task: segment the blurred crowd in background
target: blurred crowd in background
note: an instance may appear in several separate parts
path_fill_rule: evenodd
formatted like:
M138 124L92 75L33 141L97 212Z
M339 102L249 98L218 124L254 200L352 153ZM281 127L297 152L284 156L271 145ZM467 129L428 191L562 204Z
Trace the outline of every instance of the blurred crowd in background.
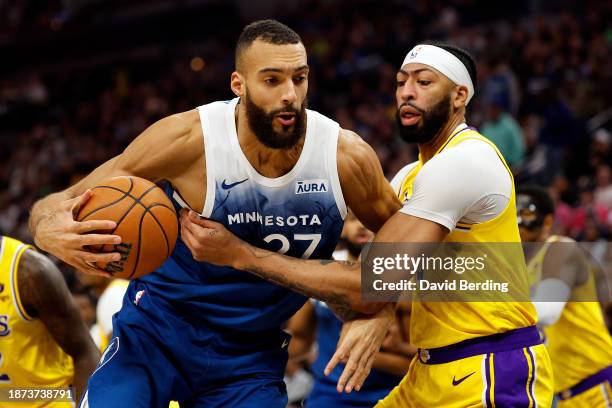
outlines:
M228 82L234 67L234 45L244 24L259 18L277 18L299 32L307 48L310 68L308 106L335 119L345 128L358 132L376 151L389 179L403 166L417 159L417 148L402 142L396 132L395 76L404 55L418 42L425 39L446 41L470 52L478 63L478 86L467 111L467 121L496 143L511 167L517 184L535 184L547 187L558 204L555 231L582 241L596 242L605 253L612 230L612 1L518 0L507 6L480 0L382 0L259 0L253 3L240 0L65 0L0 0L0 138L0 234L32 242L27 226L28 210L37 199L66 187L124 149L130 141L157 119L213 101L233 98ZM77 273L65 265L60 265L94 339L102 350L112 330L112 313L120 308L126 283ZM287 379L290 400L301 400L312 384L312 376L299 365L289 366Z
M479 71L476 97L468 107L468 122L496 143L514 171L516 183L546 185L558 202L556 231L583 241L609 240L612 222L612 68L612 5L608 2L574 2L518 1L513 9L496 9L494 4L472 0L436 1L314 1L281 2L272 15L300 33L308 50L310 70L309 106L337 120L344 127L355 131L374 147L388 177L416 158L416 147L407 145L398 138L395 126L395 74L406 52L421 39L443 40L468 50L476 59ZM230 99L229 77L233 67L234 45L242 26L253 19L252 10L242 10L239 2L183 1L128 1L72 0L43 2L0 0L0 51L8 58L0 71L0 232L31 242L26 223L30 206L40 197L63 188L119 152L146 127L162 117L220 99Z

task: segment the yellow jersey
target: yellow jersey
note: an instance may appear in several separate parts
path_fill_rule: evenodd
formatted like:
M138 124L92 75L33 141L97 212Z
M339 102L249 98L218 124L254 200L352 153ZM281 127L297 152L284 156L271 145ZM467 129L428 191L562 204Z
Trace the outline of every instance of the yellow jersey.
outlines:
M58 388L66 389L72 382L74 370L72 360L55 341L42 322L28 315L20 300L17 275L20 258L26 250L33 248L7 236L0 236L0 387L9 387L13 389L36 388ZM73 407L74 403L64 402L39 402L35 401L8 403L4 399L0 403L2 407Z
M478 243L484 247L488 244L505 243L515 243L511 248L512 256L498 256L494 264L503 266L503 270L496 271L497 276L506 277L508 282L518 283L525 293L525 301L485 302L435 302L413 301L410 332L411 342L418 347L424 349L443 347L469 339L486 336L534 325L537 321L535 307L528 301L529 285L524 258L521 247L517 221L514 184L512 179L512 189L510 200L505 209L493 219L477 224L459 224L443 241L450 243ZM466 140L479 140L492 146L512 178L512 174L501 154L494 144L473 129L457 129L446 143L437 151L436 155L447 149L451 149ZM410 199L414 181L424 164L419 155L419 161L403 176L398 193L400 200L405 201ZM501 252L494 249L486 253L495 254Z
M544 328L546 339L546 345L551 359L555 382L555 393L563 391L612 364L612 339L605 324L603 315L599 302L590 302L586 301L576 302L568 301L558 321L550 326ZM590 267L587 281L571 290L570 299L597 299L594 272ZM531 276L539 281L542 274L542 267L545 256L552 242L558 241L558 237L554 236L549 239L529 262L528 267Z

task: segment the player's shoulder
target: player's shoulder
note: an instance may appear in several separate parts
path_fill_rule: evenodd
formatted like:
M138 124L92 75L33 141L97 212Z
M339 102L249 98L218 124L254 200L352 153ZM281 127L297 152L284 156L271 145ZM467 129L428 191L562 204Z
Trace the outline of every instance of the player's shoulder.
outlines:
M463 156L467 153L473 153L473 154L486 152L486 154L491 154L496 155L495 150L493 146L487 141L482 138L472 138L464 140L451 147L446 148L441 151L437 156L441 156L441 157L457 155L459 156ZM468 157L467 160L475 158L473 157Z
M378 161L377 156L373 148L356 133L346 129L340 128L338 140L338 153L337 157L339 163L351 163L359 165L373 160Z
M153 149L174 161L176 155L186 158L192 155L197 156L202 152L203 136L198 109L191 109L191 110L170 115L160 119L147 128L143 135L146 141L146 148ZM138 146L142 149L142 145Z
M577 241L570 237L561 235L554 235L550 237L549 241L553 243L557 242L560 243L572 243L576 244L578 242Z
M357 134L349 130L340 128L337 149L337 159L336 159L340 181L343 186L351 186L357 181L362 183L368 180L372 180L375 175L382 174L381 166L376 153L372 147L368 144Z
M33 249L27 248L23 253L19 261L18 268L18 272L20 279L31 279L34 281L46 280L56 278L56 271L59 272L50 258ZM58 277L62 277L60 273Z
M424 164L423 168L426 172L439 169L448 173L456 172L461 170L461 173L455 173L455 175L476 175L480 172L491 170L492 166L497 167L505 171L503 163L500 159L494 147L484 140L474 138L463 141L454 146L445 149L434 156Z
M20 297L24 307L30 316L35 316L39 306L42 304L51 304L57 301L59 294L64 295L68 290L63 276L57 267L50 258L32 248L29 248L24 251L19 261L17 272L17 279Z
M59 280L63 281L64 277L57 267L50 258L44 255L32 248L28 248L23 253L19 261L17 272L20 286L22 281L27 281L29 282L28 286L37 286L44 287L48 284Z
M578 242L569 237L560 235L551 235L547 241L545 259L566 260L583 261L583 252Z
M192 109L187 111L172 114L161 119L155 124L162 128L169 134L178 137L192 135L199 132L201 135L200 116L197 109Z

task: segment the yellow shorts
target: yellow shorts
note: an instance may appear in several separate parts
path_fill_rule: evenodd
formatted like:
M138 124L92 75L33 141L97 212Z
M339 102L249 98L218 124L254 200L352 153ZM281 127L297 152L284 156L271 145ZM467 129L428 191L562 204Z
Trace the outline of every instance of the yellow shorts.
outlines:
M407 374L385 399L378 402L376 408L424 408L509 407L523 407L527 408L538 407L550 407L553 399L553 378L550 360L545 346L541 344L534 346L473 356L441 364L425 364L415 356Z
M612 390L610 382L604 382L589 389L566 400L562 400L558 402L557 408L582 408L586 407L591 408L607 408L612 407Z

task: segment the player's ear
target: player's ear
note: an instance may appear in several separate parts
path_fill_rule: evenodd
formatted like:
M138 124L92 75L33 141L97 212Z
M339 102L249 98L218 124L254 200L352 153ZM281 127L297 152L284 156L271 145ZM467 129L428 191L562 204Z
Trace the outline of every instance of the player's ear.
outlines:
M231 74L231 77L230 86L235 95L239 97L244 97L245 88L244 84L245 84L244 78L239 72L235 71Z
M462 108L460 107L465 107L468 95L468 89L466 86L462 85L458 85L457 87L456 85L454 92L452 93L453 97L452 103L454 108L457 109Z

